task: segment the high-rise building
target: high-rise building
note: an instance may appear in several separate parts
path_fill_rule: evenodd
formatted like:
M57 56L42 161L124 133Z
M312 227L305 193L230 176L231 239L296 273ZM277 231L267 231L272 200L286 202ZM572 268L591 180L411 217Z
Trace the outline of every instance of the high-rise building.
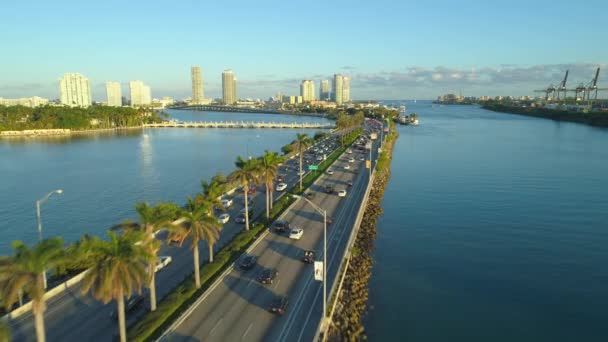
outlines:
M342 97L343 102L350 102L350 78L346 76L343 77Z
M306 102L314 101L315 99L315 91L314 82L311 80L303 80L300 85L300 96L302 96L303 101Z
M319 99L322 100L329 100L330 98L330 85L329 80L321 80L320 85L320 94Z
M107 105L110 106L114 107L118 107L122 106L122 101L121 86L119 82L116 82L110 81L106 83Z
M238 102L237 85L237 79L236 76L233 80L233 95L234 103Z
M72 107L88 107L92 104L90 84L88 79L82 75L77 73L67 73L59 80L60 100L61 103Z
M129 82L131 106L136 107L147 106L151 104L151 92L150 87L146 85L141 81L131 81Z
M341 105L343 102L343 76L340 74L334 74L333 85L333 87L332 91L333 95L332 97L336 104Z
M227 105L233 105L236 101L236 80L232 71L233 70L225 70L222 74L222 95L223 103Z
M192 66L191 69L192 91L192 104L201 104L204 97L203 78L200 66Z

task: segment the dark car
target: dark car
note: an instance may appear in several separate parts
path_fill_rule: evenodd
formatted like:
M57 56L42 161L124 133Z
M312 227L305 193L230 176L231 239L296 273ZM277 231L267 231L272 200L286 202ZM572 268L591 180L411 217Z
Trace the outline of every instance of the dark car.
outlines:
M256 187L254 186L250 186L247 192L248 195L252 195L256 193Z
M353 186L353 182L351 181L347 181L347 185L348 187L352 187Z
M306 250L308 251L305 251L303 256L301 260L306 263L311 264L314 262L314 258L315 252L311 250Z
M282 175L278 175L277 178L277 182L281 183L285 181L285 177Z
M313 199L314 197L314 193L312 192L307 192L306 194L305 192L305 197L309 199Z
M140 307L141 307L144 302L144 298L145 299L143 295L136 295L126 300L125 307L125 314L128 314L135 311ZM117 319L118 315L117 311L113 310L109 316L113 319Z
M263 284L272 284L274 280L277 276L279 272L273 269L267 269L262 272L258 278L258 281Z
M275 299L269 308L269 311L273 313L281 314L281 315L285 313L288 305L288 299L285 295L276 299Z
M329 216L326 216L326 222L327 224L331 224L333 223L333 219Z
M334 187L331 185L327 185L325 188L325 192L329 194L333 193L334 191Z
M256 257L252 255L248 255L242 259L239 265L242 269L247 270L248 270L254 267L256 263Z
M290 225L288 221L282 220L276 220L273 225L273 229L278 233L285 233L289 231L290 231Z

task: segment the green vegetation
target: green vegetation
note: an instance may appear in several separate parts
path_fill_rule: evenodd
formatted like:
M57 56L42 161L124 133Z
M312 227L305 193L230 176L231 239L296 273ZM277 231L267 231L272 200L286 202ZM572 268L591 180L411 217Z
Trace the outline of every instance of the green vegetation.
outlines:
M483 105L482 108L497 112L502 112L550 119L558 121L565 121L582 123L594 126L608 127L608 112L575 112L565 109L553 109L541 107L526 107L516 106L498 102L488 102Z
M127 107L117 107L93 106L86 108L77 108L54 106L46 106L33 108L22 106L0 106L0 131L7 130L52 129L64 129L81 130L98 129L119 128L139 126L145 123L161 122L163 117L167 118L166 114L160 114L160 116L154 112L150 112L144 109L135 109Z

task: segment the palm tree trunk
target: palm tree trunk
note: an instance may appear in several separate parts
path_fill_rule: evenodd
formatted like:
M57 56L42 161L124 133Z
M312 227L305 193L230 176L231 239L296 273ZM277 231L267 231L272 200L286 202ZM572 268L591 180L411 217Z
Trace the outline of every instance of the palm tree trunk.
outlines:
M271 191L270 194L270 207L271 211L273 207L273 200L274 194L273 196L273 191Z
M33 300L32 303L33 312L35 319L35 329L38 342L45 342L46 339L45 330L44 318L45 300L43 296L40 300ZM44 288L44 276L42 273L37 276L36 281L36 285L40 288Z
M126 332L125 311L124 297L123 290L121 287L118 292L119 295L117 299L118 313L119 327L120 341L122 342L126 342L127 340Z
M300 150L299 161L299 177L300 191L302 191L302 158L302 153Z
M249 187L248 185L244 185L243 190L244 188L245 211L245 223L246 229L248 232L249 228L249 220L248 201L248 194Z
M209 242L208 241L209 255L209 262L212 263L213 261L213 244Z
M266 216L268 221L270 218L270 200L269 202L270 192L271 190L268 183L266 183Z
M149 263L148 268L149 266L150 278L149 288L150 290L150 311L155 311L157 306L156 298L155 277L155 267L154 263Z
M193 241L193 254L194 264L195 280L195 284L197 289L201 287L200 278L200 272L199 255L198 242Z
M44 311L39 308L36 310L34 310L35 324L35 328L37 339L38 342L45 342L45 334L44 315ZM35 305L39 307L39 304Z

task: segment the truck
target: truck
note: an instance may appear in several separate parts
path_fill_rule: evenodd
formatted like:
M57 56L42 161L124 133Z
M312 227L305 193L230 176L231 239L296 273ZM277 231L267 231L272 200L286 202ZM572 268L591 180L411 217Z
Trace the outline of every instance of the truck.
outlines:
M375 133L370 133L370 134L369 136L371 140L376 140L377 138L377 133L373 132Z

